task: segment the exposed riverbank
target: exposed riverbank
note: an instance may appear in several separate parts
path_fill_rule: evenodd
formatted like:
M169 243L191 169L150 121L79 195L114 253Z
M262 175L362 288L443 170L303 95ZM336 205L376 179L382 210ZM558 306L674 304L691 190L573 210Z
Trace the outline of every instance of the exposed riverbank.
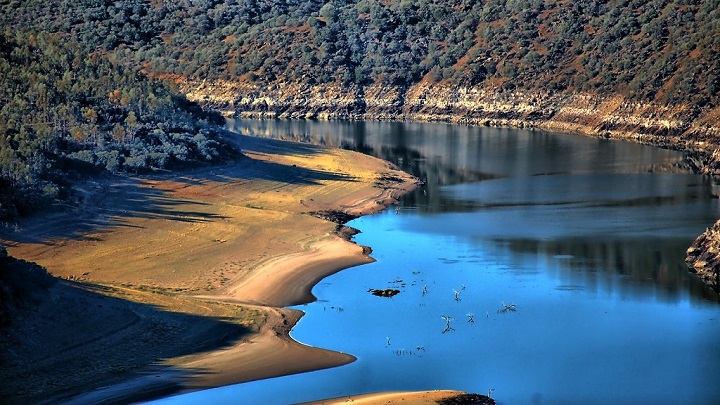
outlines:
M380 160L354 152L307 145L240 137L235 140L246 156L223 166L155 176L107 179L78 186L84 197L70 212L42 215L20 223L15 230L4 230L1 239L12 256L39 263L60 279L33 315L14 324L15 339L4 348L3 397L11 403L39 403L71 398L76 404L97 401L121 402L336 366L352 361L352 356L297 344L287 334L302 314L282 307L312 300L311 286L322 278L339 270L371 261L365 250L340 236L338 224L325 219L336 211L356 216L379 211L416 186L417 180Z

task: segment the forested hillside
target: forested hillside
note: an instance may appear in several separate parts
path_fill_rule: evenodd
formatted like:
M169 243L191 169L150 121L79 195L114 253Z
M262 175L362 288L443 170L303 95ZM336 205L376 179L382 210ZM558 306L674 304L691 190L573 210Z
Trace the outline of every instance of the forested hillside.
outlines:
M337 82L349 89L379 83L406 88L425 78L434 82L560 91L589 91L607 94L621 94L636 100L666 103L690 102L700 108L717 105L720 79L720 2L716 0L601 1L587 0L387 1L375 0L180 0L176 1L148 0L103 1L99 0L5 0L5 24L22 25L26 23L48 31L67 33L90 49L104 49L123 59L142 63L146 70L158 74L168 73L195 80L230 80L270 84L279 80L311 84Z
M0 38L0 217L10 216L62 196L72 174L103 169L113 173L122 172L134 173L151 168L164 168L180 162L212 160L218 156L217 143L213 138L215 129L208 122L214 118L169 89L166 85L129 69L126 63L98 52L89 54L69 40L54 34L21 30L14 34L7 30Z

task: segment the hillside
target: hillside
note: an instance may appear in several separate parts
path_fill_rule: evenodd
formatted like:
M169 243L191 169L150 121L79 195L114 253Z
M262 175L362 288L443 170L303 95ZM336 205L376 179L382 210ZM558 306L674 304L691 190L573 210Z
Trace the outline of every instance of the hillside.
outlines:
M269 117L444 120L481 125L529 126L619 138L702 152L695 161L706 173L718 170L713 154L720 130L720 2L716 0L602 1L530 0L504 1L392 1L204 0L51 1L5 0L1 20L7 26L27 28L27 21L37 28L71 37L90 52L101 52L141 68L144 73L176 83L189 98L228 113Z
M635 100L663 103L690 103L702 107L718 105L720 62L715 56L720 50L720 1L590 1L541 0L444 2L440 1L324 1L272 0L263 2L207 0L155 1L129 0L116 2L55 0L50 2L35 0L6 0L6 25L29 21L36 27L53 32L67 33L92 49L100 48L143 63L148 72L178 75L191 80L228 80L266 85L278 81L308 84L337 83L346 88L360 88L378 83L406 89L424 80L468 86L531 89L550 91L588 91L603 94L619 94Z
M0 218L14 216L59 199L66 200L71 197L68 185L78 176L103 172L130 173L152 169L161 169L219 159L219 144L215 139L221 117L207 113L161 82L136 73L123 62L99 52L88 53L76 44L57 35L32 31L0 32L0 191Z

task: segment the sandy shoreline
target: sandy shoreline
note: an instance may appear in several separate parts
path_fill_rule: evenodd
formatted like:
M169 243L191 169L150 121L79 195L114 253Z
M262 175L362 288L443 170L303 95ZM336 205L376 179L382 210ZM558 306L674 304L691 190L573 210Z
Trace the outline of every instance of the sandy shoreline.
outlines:
M85 198L73 212L36 217L20 224L20 230L1 233L0 240L13 256L41 264L57 277L73 280L55 287L56 300L69 303L62 337L42 316L29 322L28 330L43 331L31 345L34 358L4 369L5 376L22 375L29 380L14 379L3 394L14 403L39 403L70 398L70 403L123 402L342 365L355 360L351 355L304 346L290 339L289 332L302 313L281 307L312 301L311 286L332 273L371 261L361 247L338 236L337 224L314 216L313 212L338 211L360 216L380 211L417 186L416 179L375 158L348 151L237 136L237 141L246 156L228 165L164 175L114 179L82 185ZM94 321L97 336L88 336L79 317ZM210 322L204 330L186 332L198 319ZM156 357L151 353L164 339L173 343ZM112 353L138 353L136 361L128 363L127 357ZM76 298L87 285L92 287L88 297ZM61 377L70 370L81 382ZM44 340L58 341L56 345L42 349ZM84 303L89 299L99 303L90 310ZM21 360L25 349L20 346L14 351ZM224 331L223 339L213 338L219 328ZM106 300L113 300L112 312L107 307ZM145 338L150 328L154 339Z
M300 405L331 405L344 404L351 402L356 405L372 405L381 404L385 405L394 404L412 405L431 404L437 404L438 400L456 397L463 394L463 392L447 390L436 390L434 391L404 392L392 392L376 393L329 399L304 403Z

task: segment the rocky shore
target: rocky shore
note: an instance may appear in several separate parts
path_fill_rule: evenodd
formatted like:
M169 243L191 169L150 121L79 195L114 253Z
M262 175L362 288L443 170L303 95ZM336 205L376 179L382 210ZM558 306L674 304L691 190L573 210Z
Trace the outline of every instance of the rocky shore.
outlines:
M686 262L690 271L695 274L704 282L718 292L720 291L720 219L700 235L696 239L687 251Z

